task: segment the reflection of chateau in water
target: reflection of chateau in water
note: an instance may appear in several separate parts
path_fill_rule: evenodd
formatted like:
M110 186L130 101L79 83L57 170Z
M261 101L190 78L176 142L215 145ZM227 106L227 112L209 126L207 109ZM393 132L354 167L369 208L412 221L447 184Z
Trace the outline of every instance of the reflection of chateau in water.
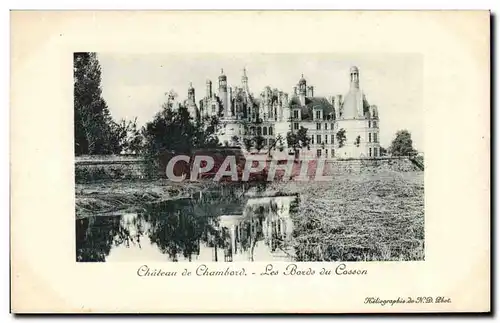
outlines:
M77 246L77 261L135 261L139 260L160 261L248 261L293 260L293 251L288 242L293 230L293 224L289 214L293 211L297 196L252 197L245 195L238 196L234 194L224 195L208 192L189 198L164 202L152 205L142 212L117 216L99 216L76 220Z
M220 231L224 232L224 236L229 236L229 240L224 251L224 261L240 260L245 261L283 259L290 259L292 250L287 245L287 241L291 236L293 228L293 224L290 216L290 207L296 198L295 196L285 196L281 197L262 197L249 199L242 215L223 215L218 219ZM213 251L214 261L218 261L219 254Z

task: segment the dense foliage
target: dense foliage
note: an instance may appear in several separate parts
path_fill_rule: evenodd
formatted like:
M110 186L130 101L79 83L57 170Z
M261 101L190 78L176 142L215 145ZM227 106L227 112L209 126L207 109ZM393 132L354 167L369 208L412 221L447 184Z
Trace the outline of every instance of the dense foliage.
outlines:
M400 130L396 132L396 136L389 148L390 153L394 156L407 156L414 155L416 152L412 144L411 133L407 130Z
M301 127L300 128L297 132L288 132L287 135L286 139L288 147L293 148L296 154L299 149L304 148L310 149L310 143L311 139L307 134L307 128Z
M117 154L124 151L129 152L138 152L141 150L142 140L135 121L125 121L115 122L111 116L107 105L102 96L101 81L101 68L96 53L82 52L74 54L74 143L75 155L96 155Z

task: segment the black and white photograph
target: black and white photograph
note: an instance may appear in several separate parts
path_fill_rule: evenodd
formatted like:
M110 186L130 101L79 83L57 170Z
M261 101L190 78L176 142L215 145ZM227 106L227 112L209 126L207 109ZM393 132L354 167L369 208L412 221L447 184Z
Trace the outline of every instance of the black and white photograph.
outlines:
M11 11L11 72L10 249L11 311L15 313L170 314L297 314L486 313L491 312L491 60L491 12L484 10L125 10Z
M73 56L74 97L75 233L77 262L245 262L425 261L424 146L422 94L423 57L418 54L372 54L354 53L206 54L75 52Z

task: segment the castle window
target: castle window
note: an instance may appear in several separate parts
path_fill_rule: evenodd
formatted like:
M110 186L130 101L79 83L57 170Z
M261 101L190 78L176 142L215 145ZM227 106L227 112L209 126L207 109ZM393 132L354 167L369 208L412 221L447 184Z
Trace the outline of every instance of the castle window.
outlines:
M324 130L328 130L328 125L326 122L324 125Z
M377 128L377 122L375 121L373 121L373 127L376 128Z
M263 135L266 136L267 134L267 127L263 127L262 132L263 130Z
M273 135L273 128L271 127L269 127L269 135Z
M262 133L262 128L261 127L257 127L257 135L261 135Z
M311 136L311 144L314 145L314 136Z
M269 145L268 144L268 140L266 139L264 139L263 144L265 146Z
M372 157L372 148L369 148L369 157Z
M378 142L377 133L374 133L373 136L373 140L376 144Z
M214 103L212 106L212 113L215 113L216 109L216 105Z
M325 158L329 157L328 156L328 149L325 149Z
M321 144L321 135L317 135L317 144Z
M373 134L369 133L369 142L372 142L372 135ZM370 150L371 152L371 149ZM371 154L370 155L371 157Z
M333 148L331 151L331 157L333 158L335 155L335 151Z
M331 138L331 144L334 144L334 136L332 133Z
M294 130L298 130L299 128L299 123L294 123Z
M378 149L376 148L373 149L374 157L377 157Z
M328 144L328 135L325 135L325 144Z
M320 119L321 117L321 111L317 110L316 113L316 119Z
M294 115L293 113L294 119L298 119L299 117L299 115L298 110L294 110Z
M331 130L334 130L334 123L331 123Z
M316 129L319 130L321 130L321 123L317 123L316 125Z
M321 149L318 149L317 152L317 156L318 158L321 157L322 153Z

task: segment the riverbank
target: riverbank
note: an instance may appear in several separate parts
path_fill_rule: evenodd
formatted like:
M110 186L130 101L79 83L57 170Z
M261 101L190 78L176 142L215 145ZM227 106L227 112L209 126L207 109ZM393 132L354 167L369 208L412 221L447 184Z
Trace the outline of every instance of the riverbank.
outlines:
M147 181L145 180L123 180L119 181L101 181L93 183L75 184L75 197L76 217L81 218L89 216L97 216L127 213L132 213L141 209L149 203L158 202L170 199L177 199L190 196L200 190L208 188L212 185L215 187L218 183L198 183L194 182L186 183L177 183L164 180Z
M334 176L332 181L320 182L273 182L268 184L264 193L285 195L298 193L300 201L295 212L291 212L294 228L293 238L289 247L294 248L297 261L364 261L375 260L379 261L424 260L425 238L424 221L424 172L402 172L386 171L384 172ZM165 200L189 197L201 191L235 189L224 184L211 181L175 183L163 180L153 181L137 181L118 181L76 185L76 217L81 218L97 215L116 215L138 212L148 204Z

